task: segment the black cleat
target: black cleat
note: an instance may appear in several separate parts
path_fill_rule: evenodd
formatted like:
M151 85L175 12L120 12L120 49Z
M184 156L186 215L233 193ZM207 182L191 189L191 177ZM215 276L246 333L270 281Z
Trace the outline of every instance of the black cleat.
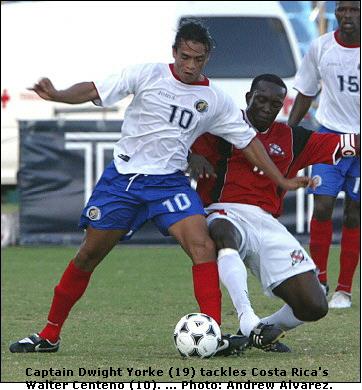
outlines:
M291 350L286 344L282 343L279 341L278 341L274 343L267 349L264 349L265 352L275 352L284 353L291 352ZM243 335L243 334L240 329L237 331L237 335ZM253 344L249 344L249 348L251 348ZM281 337L283 337L282 335Z
M250 342L250 346L267 351L272 349L272 346L277 343L279 339L285 336L285 332L283 330L272 324L268 325L267 324L259 323L251 332L249 338Z
M272 352L283 353L287 353L292 352L290 348L285 344L280 342L280 341L275 342L277 343L272 344L270 348L263 351L268 352Z
M249 347L249 338L245 336L241 335L242 336L236 335L226 334L222 335L222 339L219 346L217 352L213 356L224 356L239 355L245 350Z
M30 336L11 344L9 348L10 352L15 353L41 352L57 352L59 348L60 343L60 339L55 343L51 343L50 341L40 338L38 334L34 334Z
M261 323L255 327L250 334L249 339L249 348L254 347L263 350L267 352L291 352L290 348L286 345L280 342L279 343L279 339L285 336L285 332L281 329L273 325L268 325ZM239 335L243 335L240 328L237 333Z

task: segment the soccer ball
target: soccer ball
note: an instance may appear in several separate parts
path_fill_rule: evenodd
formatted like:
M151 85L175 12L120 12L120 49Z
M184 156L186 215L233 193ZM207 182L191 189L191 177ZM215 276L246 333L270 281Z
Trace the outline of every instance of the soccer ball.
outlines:
M200 313L192 313L186 315L180 319L175 328L174 333L174 342L177 349L182 357L193 357L191 356L206 358L213 356L216 352L221 340L221 331L216 321L208 315Z

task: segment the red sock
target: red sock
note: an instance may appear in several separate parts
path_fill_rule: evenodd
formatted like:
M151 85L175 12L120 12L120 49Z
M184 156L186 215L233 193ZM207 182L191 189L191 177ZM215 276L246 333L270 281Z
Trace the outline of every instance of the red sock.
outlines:
M201 312L210 316L220 325L221 323L221 291L219 285L219 277L217 263L215 262L208 262L194 265L192 269L193 273L194 293Z
M360 251L360 228L348 228L345 226L343 226L342 231L341 247L340 262L340 272L339 276L338 283L336 290L341 290L351 294L353 276L356 268L358 264Z
M78 300L83 294L88 284L91 274L91 272L84 271L76 267L73 261L71 261L65 271L59 283L55 288L52 304L48 316L48 322L44 329L39 334L40 338L47 339L52 342L56 342L58 340L61 328L71 309Z
M319 270L319 274L318 276L321 283L327 283L327 264L328 260L329 250L331 244L333 228L331 220L323 221L318 221L313 217L311 221L310 230L310 252L313 259L316 265Z

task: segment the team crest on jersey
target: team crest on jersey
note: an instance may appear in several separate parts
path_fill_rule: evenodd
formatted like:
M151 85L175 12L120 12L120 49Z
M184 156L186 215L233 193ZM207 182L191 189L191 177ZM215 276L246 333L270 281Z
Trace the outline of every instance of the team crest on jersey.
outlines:
M272 155L282 155L286 154L284 152L279 145L272 143L270 144L269 145L269 154Z
M86 216L93 221L95 221L100 220L101 216L101 212L99 208L95 206L90 206L92 207L89 207L86 213Z
M196 100L195 106L196 110L201 113L203 112L207 112L208 110L208 103L204 100L198 100L197 102Z
M292 266L297 265L295 264L299 264L303 261L306 260L304 255L302 251L302 250L298 249L300 250L295 250L292 252L290 254L292 261Z

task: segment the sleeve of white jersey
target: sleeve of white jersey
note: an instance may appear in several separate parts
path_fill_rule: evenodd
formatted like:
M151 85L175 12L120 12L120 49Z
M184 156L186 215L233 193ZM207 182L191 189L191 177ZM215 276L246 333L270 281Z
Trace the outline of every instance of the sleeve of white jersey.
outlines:
M208 130L208 132L217 136L220 136L240 149L246 148L256 135L256 131L244 120L241 110L236 105L229 96L225 94L222 94L218 96L220 100L218 105L216 117L213 118L213 122Z
M103 80L93 82L101 99L94 101L94 104L99 106L108 107L112 106L119 101L127 96L131 94L135 94L136 92L140 76L144 67L141 65L139 65L124 68L121 73L112 75Z
M306 96L314 96L318 93L319 87L320 75L318 67L318 39L312 42L310 49L304 57L295 77L294 88L299 92Z

